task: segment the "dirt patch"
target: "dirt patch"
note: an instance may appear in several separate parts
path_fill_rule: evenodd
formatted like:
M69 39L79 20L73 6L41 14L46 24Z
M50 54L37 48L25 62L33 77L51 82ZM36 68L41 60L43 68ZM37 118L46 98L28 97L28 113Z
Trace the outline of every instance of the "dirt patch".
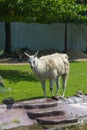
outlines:
M23 52L21 55L21 57L22 57L20 61L20 55L19 55L15 57L16 56L12 57L1 57L0 60L0 64L21 64L19 65L23 64L27 64L28 63L28 59L27 58L24 54ZM69 57L69 60L72 61L87 61L87 53L85 53L79 50L73 49L69 49L69 51L68 49L66 53ZM51 54L56 52L61 53L63 53L57 50L41 50L40 52L39 50L38 57L45 55ZM30 51L29 55L30 54L31 55L35 53L35 51Z
M0 64L19 64L19 65L23 64L27 64L28 63L27 60L24 59L20 61L19 60L18 58L0 58Z
M75 60L80 61L78 60L83 61L83 60L86 61L87 59L87 53L85 53L79 50L73 49L69 49L68 51L67 49L67 53L68 55L70 60Z

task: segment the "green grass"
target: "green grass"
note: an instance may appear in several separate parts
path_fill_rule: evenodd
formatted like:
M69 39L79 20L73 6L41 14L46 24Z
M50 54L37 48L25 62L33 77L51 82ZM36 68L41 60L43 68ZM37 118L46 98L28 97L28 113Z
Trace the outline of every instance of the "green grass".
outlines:
M13 97L15 101L21 100L25 100L33 98L42 97L43 97L43 91L40 83L36 78L34 75L34 74L30 68L29 65L0 65L0 74L4 79L4 84L6 89L5 92L1 92L1 89L0 92L0 104L4 98ZM67 85L65 96L71 96L75 94L78 90L82 90L85 93L87 93L87 62L73 62L71 63L70 64L70 71L68 80ZM49 85L48 81L46 82L47 86L46 88L47 90L47 95L50 96ZM62 89L62 85L60 91L59 95L60 94L61 96ZM56 86L53 87L56 88Z

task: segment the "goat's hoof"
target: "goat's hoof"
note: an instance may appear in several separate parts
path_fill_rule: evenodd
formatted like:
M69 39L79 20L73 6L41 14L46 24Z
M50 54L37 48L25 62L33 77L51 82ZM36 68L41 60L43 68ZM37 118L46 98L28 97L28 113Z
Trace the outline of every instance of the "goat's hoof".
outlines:
M66 99L63 97L65 96L63 96L58 97L62 100Z
M58 101L59 99L59 97L57 96L52 96L52 100L53 99Z

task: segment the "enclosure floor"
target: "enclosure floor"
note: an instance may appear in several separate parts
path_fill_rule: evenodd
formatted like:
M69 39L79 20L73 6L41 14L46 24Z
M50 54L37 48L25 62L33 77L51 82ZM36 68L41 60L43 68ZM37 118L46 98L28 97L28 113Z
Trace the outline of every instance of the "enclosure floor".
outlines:
M54 100L50 98L46 99L36 99L24 101L19 102L15 102L12 106L13 107L7 109L7 106L3 104L0 104L0 128L5 129L18 128L16 127L23 126L30 126L36 124L54 124L71 123L77 122L80 120L84 117L87 117L87 97L86 95L82 95L80 96L74 96L69 98L61 99L63 98L58 98L58 100Z

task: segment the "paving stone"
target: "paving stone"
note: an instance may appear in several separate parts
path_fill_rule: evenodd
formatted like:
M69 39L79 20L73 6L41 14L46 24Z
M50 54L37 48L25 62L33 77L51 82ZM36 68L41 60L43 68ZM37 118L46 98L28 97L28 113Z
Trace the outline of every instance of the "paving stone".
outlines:
M14 107L16 107L28 109L32 109L45 108L53 107L57 106L57 101L53 100L50 98L46 99L48 100L44 99L39 99L35 100L37 99L33 100L25 101L20 102L17 104L18 103L14 104Z
M60 109L59 108L59 111L57 107L52 108L54 107L50 108L52 107L48 108L42 109L34 109L33 111L31 110L32 111L27 111L28 116L32 119L35 119L39 117L46 117L53 116L64 115L66 113L64 111Z
M21 126L26 126L33 125L34 124L33 120L29 119L29 118L26 113L23 109L10 109L5 111L1 113L0 114L0 125L1 127L0 128L2 128L2 130L4 129L8 129L15 128Z
M0 107L0 115L3 111L4 112L7 110L6 105L1 104Z
M42 99L37 99L25 101L17 102L14 103L11 109L7 109L6 105L0 105L0 128L2 127L4 129L16 128L20 126L24 126L29 125L27 126L33 125L37 123L44 124L54 124L67 123L76 122L80 119L79 118L87 117L87 96L82 95L81 97L76 97L70 98L72 97L65 99L67 98L63 99L62 98L57 101L53 100L50 98L46 99L48 100Z
M52 124L50 125L55 124L67 123L71 123L78 122L78 118L74 116L75 117L71 116L67 116L65 115L63 116L58 116L54 117L56 116L46 117L38 118L36 119L39 124Z

